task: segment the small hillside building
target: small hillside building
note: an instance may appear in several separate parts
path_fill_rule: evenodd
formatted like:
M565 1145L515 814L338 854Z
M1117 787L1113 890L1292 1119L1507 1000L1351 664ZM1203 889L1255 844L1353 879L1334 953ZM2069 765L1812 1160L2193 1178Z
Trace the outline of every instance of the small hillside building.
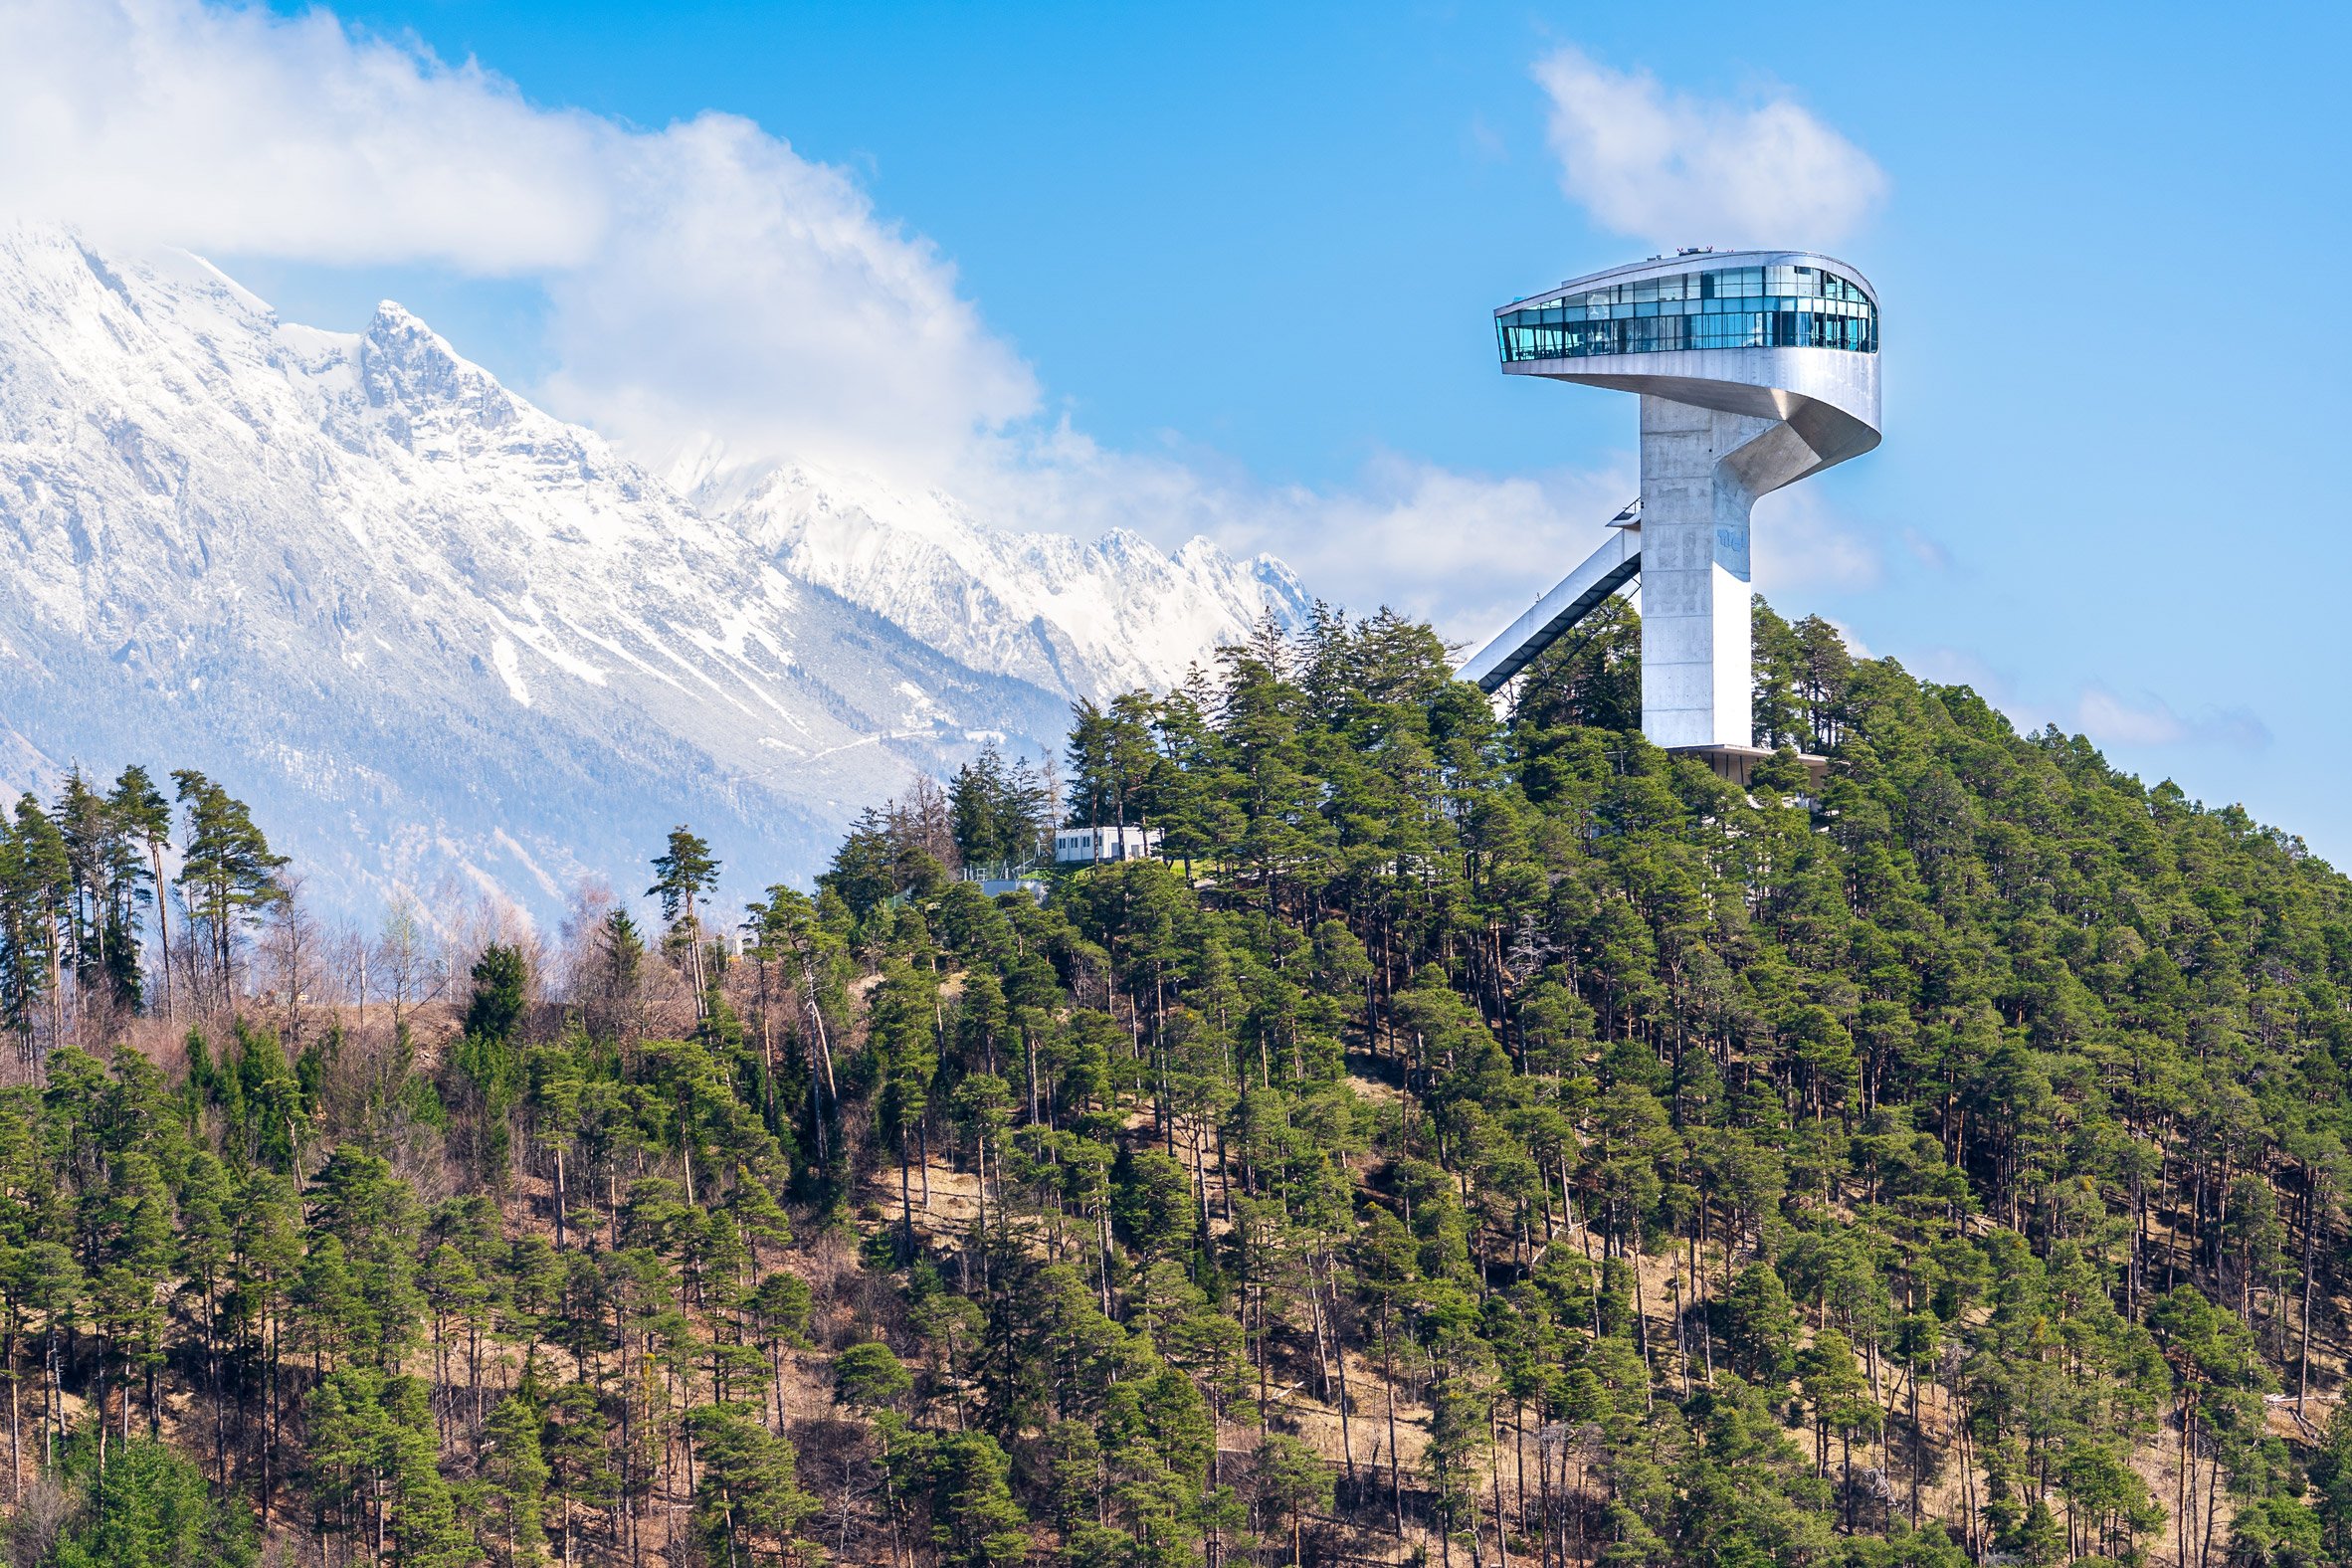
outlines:
M1163 835L1160 830L1129 826L1059 828L1055 835L1055 862L1062 865L1098 863L1148 859L1155 855Z

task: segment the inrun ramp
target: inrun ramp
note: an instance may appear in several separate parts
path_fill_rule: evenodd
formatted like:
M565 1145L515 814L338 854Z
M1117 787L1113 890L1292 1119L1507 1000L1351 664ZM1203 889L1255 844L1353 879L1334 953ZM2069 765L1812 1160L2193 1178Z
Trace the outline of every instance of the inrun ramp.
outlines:
M1612 520L1612 533L1605 543L1464 666L1460 676L1490 693L1499 689L1566 633L1600 607L1639 573L1641 552L1638 498Z

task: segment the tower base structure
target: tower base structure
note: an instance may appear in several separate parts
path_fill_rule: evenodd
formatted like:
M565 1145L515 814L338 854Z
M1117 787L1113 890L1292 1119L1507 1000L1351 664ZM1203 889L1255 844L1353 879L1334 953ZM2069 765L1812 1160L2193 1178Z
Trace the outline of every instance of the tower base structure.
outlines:
M1755 767L1776 754L1773 749L1749 745L1722 745L1671 748L1676 755L1687 756L1706 763L1717 776L1743 790L1751 789ZM1824 785L1832 759L1818 754L1800 753L1796 759L1805 768L1810 792L1817 796Z

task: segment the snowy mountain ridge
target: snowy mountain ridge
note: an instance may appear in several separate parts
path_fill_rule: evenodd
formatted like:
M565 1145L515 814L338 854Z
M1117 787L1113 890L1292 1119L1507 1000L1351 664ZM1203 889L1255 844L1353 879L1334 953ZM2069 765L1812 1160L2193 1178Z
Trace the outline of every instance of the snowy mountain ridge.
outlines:
M513 393L395 303L351 335L290 324L214 268L188 257L104 257L66 231L0 230L0 778L43 786L67 766L198 766L247 798L329 902L351 907L452 877L547 916L584 876L631 880L671 824L690 821L753 876L807 875L851 813L998 737L1028 750L1055 743L1071 697L1168 682L1266 612L1296 621L1304 595L1276 562L1236 563L1201 540L1170 557L1129 533L1094 541L993 532L942 496L908 497L800 467L772 475L721 514Z
M1170 556L1130 529L1117 528L1088 543L1064 534L1002 531L977 520L954 498L934 490L904 495L871 481L795 465L773 469L723 508L779 569L840 594L968 665L1080 695L1135 686L1165 688L1180 680L1189 666L1270 608L1286 623L1302 620L1308 601L1294 575L1272 556L1241 563L1199 536ZM728 491L705 484L691 492L698 501L720 501Z

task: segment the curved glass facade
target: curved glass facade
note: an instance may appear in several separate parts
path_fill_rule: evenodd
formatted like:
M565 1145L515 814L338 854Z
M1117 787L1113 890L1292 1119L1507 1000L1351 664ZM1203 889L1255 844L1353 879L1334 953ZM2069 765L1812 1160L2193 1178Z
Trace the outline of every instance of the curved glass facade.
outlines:
M1821 267L1783 265L1716 269L1611 285L1510 309L1495 318L1503 362L1679 350L1755 347L1821 347L1862 352L1878 351L1877 309L1859 284Z

